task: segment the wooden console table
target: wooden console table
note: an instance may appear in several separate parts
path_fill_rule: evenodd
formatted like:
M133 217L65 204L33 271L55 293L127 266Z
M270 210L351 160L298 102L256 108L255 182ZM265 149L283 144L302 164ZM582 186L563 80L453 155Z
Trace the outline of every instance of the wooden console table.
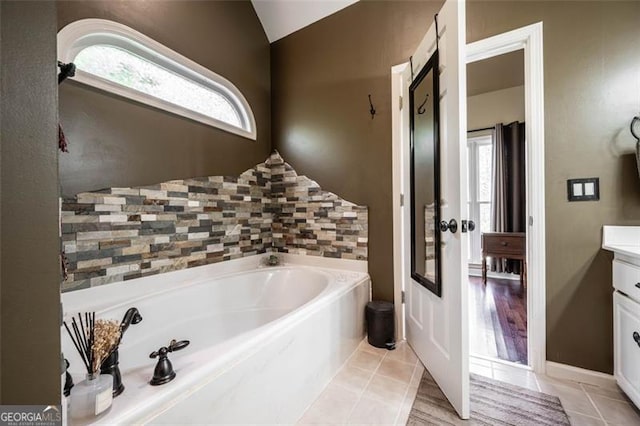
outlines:
M497 258L502 258L520 260L522 265L520 273L520 281L526 288L526 276L527 272L526 257L526 233L494 232L496 233L482 233L482 275L483 283L486 285L487 270L486 257Z

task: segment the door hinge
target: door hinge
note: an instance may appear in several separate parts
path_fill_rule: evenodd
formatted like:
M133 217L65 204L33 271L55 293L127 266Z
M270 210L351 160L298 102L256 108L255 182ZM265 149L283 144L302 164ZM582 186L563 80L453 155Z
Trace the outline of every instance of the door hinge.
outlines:
M401 291L401 303L404 304L406 299L405 295L405 291L403 291L405 290Z
M400 206L404 206L404 194L400 194Z
M402 110L403 108L403 97L401 96L399 96L399 110Z
M529 216L529 226L533 226L533 217L531 216Z

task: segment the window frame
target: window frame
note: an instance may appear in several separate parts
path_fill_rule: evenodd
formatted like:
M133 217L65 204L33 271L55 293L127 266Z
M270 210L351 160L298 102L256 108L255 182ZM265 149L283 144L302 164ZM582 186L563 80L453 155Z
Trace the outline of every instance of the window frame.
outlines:
M73 62L78 53L88 47L96 45L107 45L122 49L182 77L217 93L224 97L238 113L242 127L238 127L190 109L161 99L78 69L74 77L70 79L125 98L169 112L256 141L257 133L255 118L249 103L237 87L227 79L180 54L145 35L129 27L119 23L102 19L89 18L72 22L59 31L57 38L58 54L59 60L65 63Z
M468 205L469 219L475 221L477 232L471 232L469 235L470 246L468 263L472 265L479 265L482 259L481 242L480 217L480 204L487 204L491 207L491 195L488 201L481 201L478 199L479 187L479 182L478 151L480 146L490 145L494 145L495 136L494 131L485 131L483 132L475 132L467 137L468 157L468 162L469 166L468 173Z

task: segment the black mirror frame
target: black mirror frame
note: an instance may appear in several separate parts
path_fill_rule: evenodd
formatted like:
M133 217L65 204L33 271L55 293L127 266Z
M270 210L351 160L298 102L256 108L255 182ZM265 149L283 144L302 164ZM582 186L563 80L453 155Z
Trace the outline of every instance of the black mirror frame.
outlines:
M440 152L439 123L440 114L439 87L439 52L436 50L411 84L409 88L410 126L410 201L411 223L411 278L441 298L442 292L441 259L440 253L441 235L438 225L441 219L440 208ZM436 277L434 281L416 272L416 252L415 241L416 225L415 200L414 145L414 114L415 104L413 94L416 88L430 71L434 71L433 80L433 93L432 100L434 115L434 183L434 249Z

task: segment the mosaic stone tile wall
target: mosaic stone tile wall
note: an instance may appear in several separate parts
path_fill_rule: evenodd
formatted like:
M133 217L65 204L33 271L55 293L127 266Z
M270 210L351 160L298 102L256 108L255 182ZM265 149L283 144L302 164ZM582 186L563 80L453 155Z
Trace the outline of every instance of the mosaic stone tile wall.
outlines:
M237 178L219 176L171 181L152 186L136 188L112 188L100 191L80 194L70 199L63 199L61 206L62 249L66 257L68 276L62 285L62 291L70 291L273 251L367 260L367 208L356 206L320 189L316 183L297 173L275 152L267 161L247 171Z
M273 215L273 246L276 251L298 254L315 255L336 258L360 260L367 260L368 230L368 207L359 206L342 199L335 194L322 190L318 184L304 176L298 176L294 169L278 156L273 156L269 159L271 170L271 211Z
M270 172L267 165L261 164L236 178L220 176L171 181L152 186L136 188L113 188L97 192L79 194L72 199L63 199L61 212L62 244L68 263L68 277L62 285L63 292L227 260L268 251L271 247L271 230L272 214L262 207L270 201Z

